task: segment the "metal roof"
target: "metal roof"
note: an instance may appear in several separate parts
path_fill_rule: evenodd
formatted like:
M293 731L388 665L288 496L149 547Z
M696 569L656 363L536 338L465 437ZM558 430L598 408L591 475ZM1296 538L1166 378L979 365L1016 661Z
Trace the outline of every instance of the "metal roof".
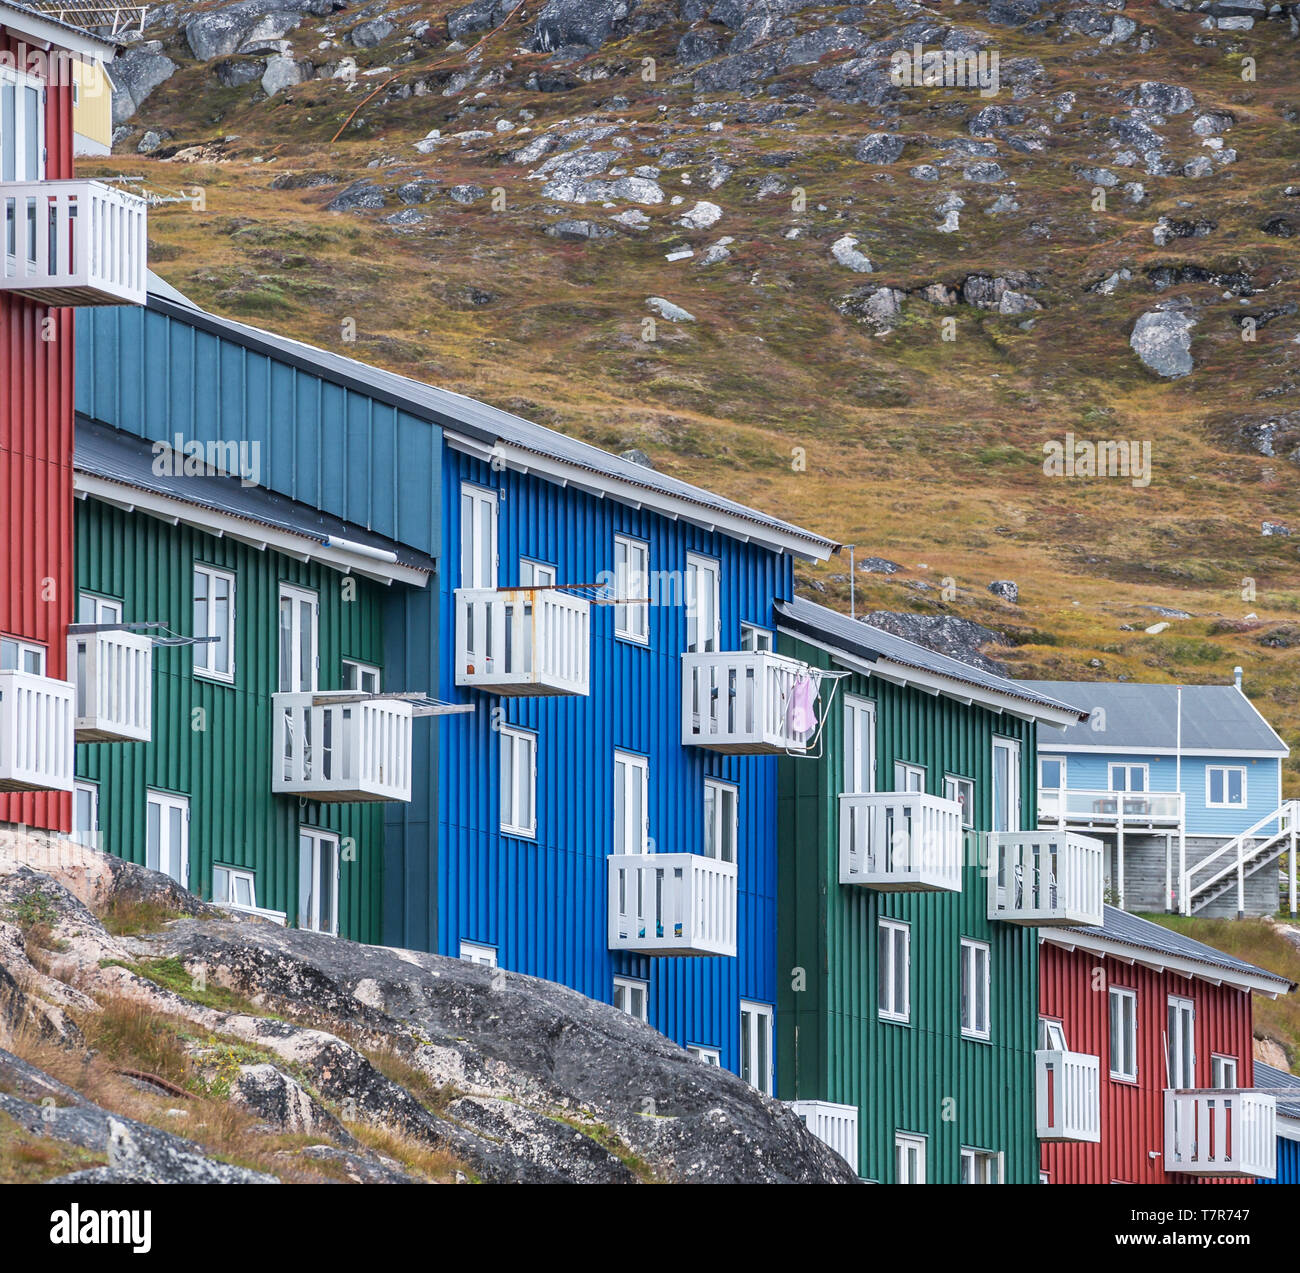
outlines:
M730 517L805 545L805 556L824 559L839 547L832 540L603 450L474 399L204 311L150 273L148 308L300 367L333 382L350 387L489 447L499 442L646 491L685 501L709 512Z
M1082 723L1047 736L1040 728L1039 741L1043 747L1072 746L1124 751L1173 750L1179 743L1178 709L1179 685L1138 682L1090 682L1027 680L1019 683L1034 692L1052 695L1078 705L1084 712L1104 711L1104 730ZM1250 752L1287 756L1289 748L1235 685L1185 685L1181 687L1181 747L1183 751Z
M1253 1060L1253 1086L1257 1089L1276 1089L1281 1088L1300 1089L1300 1076L1279 1069L1259 1060ZM1300 1097L1277 1099L1277 1113L1282 1116L1300 1120Z
M1035 710L1053 709L1078 715L1077 711L1064 702L1027 687L1026 683L999 676L805 599L797 598L776 603L777 615L789 628L874 663L882 659L893 664L951 679L984 691L1014 698L1026 704L1027 714L1037 714Z
M6 15L18 15L18 19L26 19L29 27L31 23L39 23L76 38L76 42L68 42L63 46L75 52L85 52L87 46L94 46L101 53L107 53L109 61L119 48L116 41L102 37L36 8L16 3L15 0L0 0L0 26L12 25L14 30L22 30L17 22Z
M394 555L399 564L430 573L436 565L428 555L261 486L245 486L238 477L210 469L202 475L171 475L156 473L154 443L77 414L76 421L74 467L76 471L268 527L324 542L334 537Z

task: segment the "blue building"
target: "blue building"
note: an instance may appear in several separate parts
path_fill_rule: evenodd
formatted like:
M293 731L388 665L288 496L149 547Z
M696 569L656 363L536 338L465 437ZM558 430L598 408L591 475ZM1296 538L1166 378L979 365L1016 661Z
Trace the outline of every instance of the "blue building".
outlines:
M1278 1094L1276 1101L1276 1177L1260 1178L1257 1183L1300 1184L1300 1094L1300 1077L1256 1060L1253 1067L1255 1086L1260 1089L1290 1089L1290 1098Z
M484 404L203 312L156 279L146 308L83 315L78 340L78 408L89 418L149 439L257 443L262 485L422 553L435 564L428 590L393 590L385 619L385 682L470 709L414 734L411 800L386 807L383 940L553 979L637 1014L699 1055L772 1091L776 913L776 756L801 753L812 740L819 679L805 664L774 652L774 602L792 597L794 558L826 559L836 546L821 537Z
M1118 682L1025 681L1027 687L1063 699L1091 714L1085 722L1061 730L1039 727L1038 817L1040 825L1080 828L1106 841L1109 900L1126 909L1141 911L1178 910L1206 915L1272 914L1279 905L1279 864L1286 872L1291 912L1296 907L1293 860L1297 820L1296 804L1282 799L1281 764L1290 749L1243 693L1239 675L1234 685L1183 685Z

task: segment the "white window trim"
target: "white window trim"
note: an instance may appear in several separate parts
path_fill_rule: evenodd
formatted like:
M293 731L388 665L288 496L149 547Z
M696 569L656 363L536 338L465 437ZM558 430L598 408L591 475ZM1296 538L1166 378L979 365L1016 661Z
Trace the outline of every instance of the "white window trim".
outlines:
M899 1167L900 1151L905 1148L916 1148L919 1180L905 1182L915 1184L925 1184L927 1180L927 1136L903 1131L896 1131L894 1140L895 1154L895 1183L902 1183Z
M1060 1018L1039 1016L1038 1021L1039 1040L1038 1044L1039 1050L1051 1050L1068 1051L1068 1039L1063 1022ZM1059 1046L1051 1037L1052 1029L1060 1033Z
M713 1067L721 1068L721 1056L720 1049L704 1045L694 1044L688 1044L686 1051L703 1064Z
M1233 1090L1237 1088L1240 1069L1238 1056L1227 1054L1211 1053L1211 1086L1218 1090ZM1215 1071L1231 1066L1232 1081L1227 1083L1220 1083L1215 1081Z
M1139 770L1143 771L1143 791L1134 793L1132 787L1124 787L1123 792L1139 795L1149 794L1151 790L1150 781L1150 765L1145 762L1109 762L1107 772L1108 789L1114 791L1120 790L1114 783L1114 770L1118 768L1126 771Z
M471 963L476 965L494 968L498 967L498 953L496 947L484 944L462 940L459 944L458 957L462 961Z
M902 930L906 938L904 945L906 974L904 984L904 1004L901 1012L895 1007L886 1008L883 1003L877 1002L877 1013L881 1020L899 1023L909 1023L911 1003L910 950L911 927L910 923L882 916L878 921L877 958L881 958L879 934L886 931L893 933ZM890 975L887 980L891 993L896 980L893 963L896 942L892 938L888 945L890 961ZM879 996L880 978L878 969L877 982L877 1000Z
M100 850L101 830L99 812L99 783L77 779L74 783L73 826L73 837L76 842L88 848ZM78 838L79 833L76 827L76 798L83 793L88 794L90 799L91 826L84 832L86 839Z
M895 761L893 773L894 791L902 793L923 793L927 790L928 773L926 767L911 762ZM910 779L919 777L920 787L913 787L909 785Z
M0 640L12 643L16 646L19 665L16 670L26 671L21 665L26 654L37 654L39 667L35 675L44 676L46 671L47 648L44 644L8 634L0 634Z
M993 779L991 783L991 826L996 829L999 817L996 776L998 751L1004 751L1008 758L1007 772L1008 788L1007 830L1019 830L1022 822L1024 793L1021 778L1021 769L1023 754L1020 740L1003 736L995 736L992 741Z
M1068 779L1067 758L1063 755L1052 754L1044 755L1038 756L1038 777L1040 790L1055 791L1067 789ZM1060 765L1061 782L1059 787L1050 787L1045 785L1043 781L1043 766L1045 762L1055 763Z
M165 824L166 814L169 809L180 809L182 813L180 855L180 876L178 882L185 888L189 888L189 849L190 799L188 795L151 788L146 790L146 867L148 863L147 828L148 807L156 803L160 811L159 816L160 838L158 871L170 875L163 864L161 853L162 847L161 841L162 829Z
M755 1024L760 1024L767 1040L765 1073L759 1074L760 1083L750 1082L752 1086L768 1095L774 1095L774 1049L775 1043L774 1020L774 1010L771 1004L741 999L739 1004L741 1017L747 1014L752 1016ZM740 1068L742 1076L747 1062L752 1074L757 1067L761 1049L758 1045L759 1032L751 1027L750 1041L752 1054L747 1058L742 1055ZM740 1036L743 1044L743 1031ZM740 1023L739 1019L737 1025L739 1030Z
M356 672L356 691L362 692L361 682L364 674L374 674L376 688L374 692L382 692L382 669L375 665L357 659L345 658L341 660L343 672L344 688L348 688L349 671L354 668Z
M771 652L775 650L774 634L772 630L759 624L748 622L742 622L740 626L741 632L741 650L748 652Z
M630 781L638 785L640 790L641 820L640 830L630 825L621 828L618 824L616 800L611 803L613 851L614 855L639 855L651 852L649 828L649 761L645 755L615 748L614 782L617 786L619 764L623 764L625 774L632 775ZM626 817L628 809L625 787L624 798L624 812Z
M519 557L519 583L521 588L550 588L556 585L558 577L557 566L535 558ZM531 577L525 579L526 574Z
M257 910L256 873L250 869L231 866L223 863L216 863L213 867L213 901L223 905L233 906L239 909ZM238 877L248 880L250 891L250 901L247 906L236 902L231 896L217 898L216 879L218 871L225 872L232 882Z
M211 584L216 577L228 581L230 601L224 638L229 652L229 672L221 672L197 665L197 659L200 649L209 655L213 649L211 642L194 646L193 674L202 678L228 684L235 683L237 666L235 635L236 631L237 583L235 572L195 561L191 574L191 623L195 602L193 583L196 576L201 573L207 576L209 584L209 621L208 630L204 632L193 632L194 636L222 635L213 631L211 619ZM278 652L279 593L276 605L276 648Z
M633 553L639 555L641 562L640 592L648 599L640 604L616 604L614 608L616 639L642 646L650 645L649 602L650 549L648 541L627 534L615 533L614 540L615 590L619 599L634 595L631 582L637 577L633 566ZM634 613L641 613L644 632L638 633L627 624ZM618 552L620 545L625 549L627 560L627 575L619 571Z
M458 506L460 542L460 586L467 589L496 587L500 572L499 549L499 498L497 490L470 482L461 482L461 501ZM472 511L476 516L479 504L489 505L491 510L490 527L491 541L491 577L487 580L467 580L465 571L467 538L464 517L464 502L467 498L471 501ZM470 533L477 536L477 515Z
M1246 766L1236 765L1209 765L1205 771L1205 808L1242 810L1248 807L1248 792L1247 788L1248 770ZM1241 773L1241 785L1242 799L1238 802L1228 801L1228 787L1227 774L1232 771ZM1211 785L1211 774L1217 771L1224 774L1223 792L1226 799L1222 802L1213 802L1210 797Z
M121 599L87 590L83 590L78 593L78 607L77 622L96 624L123 623L124 603ZM93 603L94 613L90 618L82 618L81 609L84 602ZM100 611L105 608L111 611L111 614L104 614Z
M1198 1058L1196 1052L1196 1032L1197 1017L1195 1000L1185 995L1169 994L1167 998L1166 1009L1166 1061L1169 1071L1168 1077L1169 1087L1188 1089L1195 1089ZM1185 1008L1191 1010L1186 1013L1189 1021L1190 1033L1190 1063L1191 1073L1187 1076L1189 1081L1181 1085L1175 1082L1173 1071L1173 1055L1172 1051L1174 1040L1170 1036L1167 1023L1169 1010L1177 1004L1181 1012Z
M37 173L26 172L25 165L20 173L16 162L14 180L21 182L45 181L47 170L45 116L45 83L41 78L10 66L0 66L0 84L7 81L16 85L15 104L17 117L14 122L19 159L26 151L26 131L23 127L27 117L27 99L24 89L35 89L37 93L35 122L37 132L36 143ZM6 180L1 169L0 180Z
M693 652L718 652L722 649L721 584L721 559L694 552L688 552L686 580L688 585L693 575L697 581L703 574L713 580L713 630L711 635L704 634L700 628L699 608L687 587L687 595L683 599L686 612L686 634L685 649L691 651L690 637L692 622L695 626L696 640ZM711 649L707 648L711 640Z
M705 782L706 791L711 788L720 795L724 793L729 793L731 810L730 827L731 857L727 858L720 855L717 860L736 863L739 853L739 789L736 784L707 776ZM723 811L727 801L722 799L715 799L715 829L717 833L716 841L721 848L722 833L725 828L725 815ZM707 857L708 829L706 825L705 830L705 844Z
M1107 1012L1108 1034L1108 1061L1109 1077L1113 1080L1136 1083L1138 1075L1138 1029L1137 990L1128 987L1110 986L1108 990ZM1113 1024L1110 1007L1111 997L1118 997L1131 1005L1129 1010L1132 1023L1131 1053L1132 1073L1114 1069L1111 1063L1115 1056L1115 1042L1113 1036Z
M949 794L950 785L958 789L963 786L968 787L970 792L969 804L963 807L963 829L973 829L975 820L975 799L976 793L974 780L959 774L946 773L944 777L944 788L945 798L959 801L955 795Z
M961 1021L961 1033L964 1038L987 1041L991 1038L991 948L989 943L963 937L960 942L960 950L983 953L983 977L979 978L976 972L978 960L972 959L970 969L970 984L960 987L967 996L966 1001L974 1007L978 1001L972 996L982 994L985 1025L982 1031L972 1025L968 1027L965 1021ZM959 956L959 975L961 975L961 961Z
M641 979L621 976L614 976L613 981L615 1001L617 1001L617 993L621 988L625 993L625 1004L632 1002L632 996L639 994L641 1006L640 1013L629 1011L628 1006L622 1006L620 1010L636 1019L648 1024L649 982ZM615 1002L615 1006L620 1006Z
M843 758L845 794L863 794L875 791L876 773L876 705L874 700L847 694L844 701L844 719ZM866 759L865 786L858 785L858 775L850 774L851 762L855 757L854 746L861 736L852 726L861 717L871 722L865 736L869 746L869 754Z
M509 776L505 771L505 764L501 763L499 809L500 829L503 834L532 839L536 839L537 819L537 764L538 734L532 731L504 725L499 728L502 744L508 736L516 742L511 750L512 766ZM516 812L518 789L516 781L516 768L518 763L519 743L525 741L529 744L531 797L529 804L531 820L528 824L508 822L504 807L507 777L510 781L512 815ZM504 746L500 750L504 757Z
M322 845L331 844L333 849L333 883L331 891L331 912L327 924L319 913L319 898L313 898L312 913L308 914L308 925L302 925L303 899L299 896L297 909L299 928L337 937L339 930L339 899L341 867L340 837L335 833L312 827L299 826L299 888L301 892L301 858L303 837L310 839L313 846L312 875L314 880L318 873L318 863Z
M976 1162L995 1163L997 1168L997 1184L1005 1183L1005 1170L1004 1155L1002 1151L991 1151L969 1146L961 1146L960 1155L962 1160L971 1159L973 1168ZM966 1183L984 1184L992 1182L971 1180Z

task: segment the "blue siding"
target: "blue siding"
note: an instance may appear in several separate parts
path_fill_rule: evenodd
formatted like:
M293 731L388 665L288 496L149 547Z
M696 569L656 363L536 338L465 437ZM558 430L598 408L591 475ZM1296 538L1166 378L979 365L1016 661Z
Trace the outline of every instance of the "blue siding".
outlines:
M1300 1184L1300 1140L1292 1139L1279 1134L1276 1139L1277 1153L1277 1176L1273 1178L1260 1178L1256 1183L1267 1184Z
M1181 783L1178 778L1178 764L1174 756L1133 753L1053 752L1050 745L1040 747L1039 756L1044 758L1063 754L1066 760L1066 783L1070 790L1109 790L1109 766L1113 763L1147 764L1151 791L1172 792L1182 789L1186 797L1187 834L1191 835L1230 836L1240 833L1277 809L1281 800L1280 762L1277 758L1236 757L1229 753L1212 757L1183 755L1181 762ZM1206 804L1206 768L1215 764L1245 767L1247 804L1244 809L1207 809Z

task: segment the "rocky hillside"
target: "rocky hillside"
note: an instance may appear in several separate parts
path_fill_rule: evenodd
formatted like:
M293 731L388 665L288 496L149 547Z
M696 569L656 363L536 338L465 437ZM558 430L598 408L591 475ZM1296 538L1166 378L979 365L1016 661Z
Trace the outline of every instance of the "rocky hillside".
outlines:
M201 902L162 875L42 837L11 837L0 849L0 1181L187 1182L320 1181L401 1182L853 1182L854 1173L789 1111L727 1072L706 1066L639 1021L555 984L435 956L356 944L234 916Z
M1285 669L1300 638L1300 396L1298 392L1300 171L1297 6L1262 0L880 0L848 6L785 0L477 0L469 5L245 0L158 6L118 66L116 155L89 168L138 176L151 191L196 197L156 208L152 223L156 269L203 304L484 398L769 508L859 546L858 608L971 622L1006 635L1008 666L1029 675L1227 679L1239 662L1262 708L1290 733L1300 726L1300 691ZM1067 440L1126 443L1117 477L1050 460ZM927 84L921 54L975 52L980 85ZM806 573L804 588L847 606L848 561Z

